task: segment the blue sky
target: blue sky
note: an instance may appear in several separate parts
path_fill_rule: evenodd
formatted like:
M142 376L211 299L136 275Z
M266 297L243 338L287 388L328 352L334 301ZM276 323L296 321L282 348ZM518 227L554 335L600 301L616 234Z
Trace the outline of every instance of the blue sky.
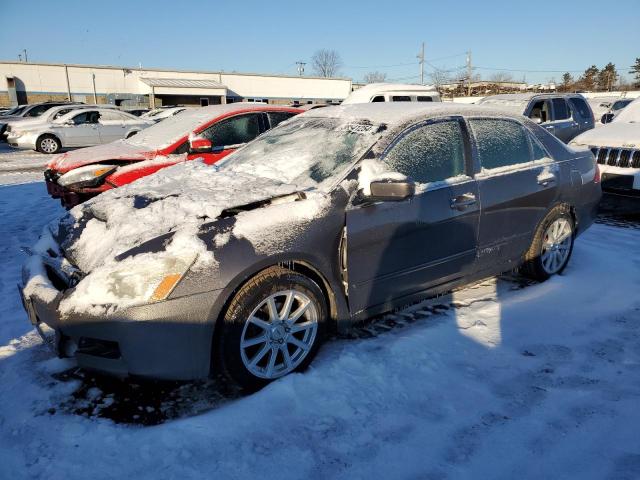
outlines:
M453 70L465 63L464 51L471 50L473 62L482 76L488 79L498 69L527 70L510 72L515 79L541 83L563 75L554 71L582 71L593 63L600 67L611 60L624 75L636 57L640 56L640 0L617 0L611 3L591 1L522 2L516 1L396 1L382 3L359 1L216 1L63 1L2 0L0 38L0 60L16 59L23 47L27 49L30 61L105 64L170 68L296 74L295 60L310 61L313 52L321 48L336 49L345 63L340 73L358 80L371 70L387 72L388 78L411 82L418 81L419 68L416 57L422 41L426 41L426 60L440 69Z

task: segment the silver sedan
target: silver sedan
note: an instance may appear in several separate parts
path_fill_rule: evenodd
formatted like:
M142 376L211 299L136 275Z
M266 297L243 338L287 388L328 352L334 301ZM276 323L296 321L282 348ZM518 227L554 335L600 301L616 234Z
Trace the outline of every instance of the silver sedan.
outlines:
M6 133L8 143L13 147L36 150L42 153L52 154L57 153L63 148L92 146L107 143L121 139L128 138L143 129L154 124L154 122L138 118L125 112L107 108L85 108L80 110L74 110L50 122L22 127L17 125Z

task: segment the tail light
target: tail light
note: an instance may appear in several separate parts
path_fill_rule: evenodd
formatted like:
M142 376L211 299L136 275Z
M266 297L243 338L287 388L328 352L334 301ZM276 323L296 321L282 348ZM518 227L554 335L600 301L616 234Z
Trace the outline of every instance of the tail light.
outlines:
M597 184L600 183L601 179L601 174L600 169L598 163L595 163L595 172L593 180L593 182Z

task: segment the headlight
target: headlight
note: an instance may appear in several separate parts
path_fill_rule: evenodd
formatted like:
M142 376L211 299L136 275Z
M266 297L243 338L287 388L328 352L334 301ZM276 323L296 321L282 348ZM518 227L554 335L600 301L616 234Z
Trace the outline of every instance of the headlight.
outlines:
M79 188L84 187L97 186L110 174L118 168L114 165L98 165L90 165L78 168L70 171L61 176L58 180L58 182L61 186L68 187L70 186Z
M177 255L148 253L114 264L111 268L107 267L98 268L80 281L71 295L63 300L60 306L63 313L74 310L81 311L89 311L94 307L103 305L118 308L122 308L165 300L171 293L193 264L196 258L194 254Z

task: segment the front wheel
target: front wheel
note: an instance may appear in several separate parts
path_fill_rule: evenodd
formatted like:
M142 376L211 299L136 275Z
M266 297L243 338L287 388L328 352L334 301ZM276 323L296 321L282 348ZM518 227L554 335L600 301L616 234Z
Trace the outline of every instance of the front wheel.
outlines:
M531 246L525 257L525 261L521 270L523 274L539 281L544 281L553 275L561 273L567 265L572 253L575 235L575 224L567 206L558 206L551 211L538 227Z
M61 148L61 144L58 138L52 135L43 135L37 140L36 145L36 149L41 153L50 154L54 154L59 152Z
M328 314L324 296L318 285L307 277L294 271L280 267L271 267L260 273L236 293L221 323L214 358L218 363L215 367L246 390L254 391L274 380L295 371L303 370L309 365L323 341Z

